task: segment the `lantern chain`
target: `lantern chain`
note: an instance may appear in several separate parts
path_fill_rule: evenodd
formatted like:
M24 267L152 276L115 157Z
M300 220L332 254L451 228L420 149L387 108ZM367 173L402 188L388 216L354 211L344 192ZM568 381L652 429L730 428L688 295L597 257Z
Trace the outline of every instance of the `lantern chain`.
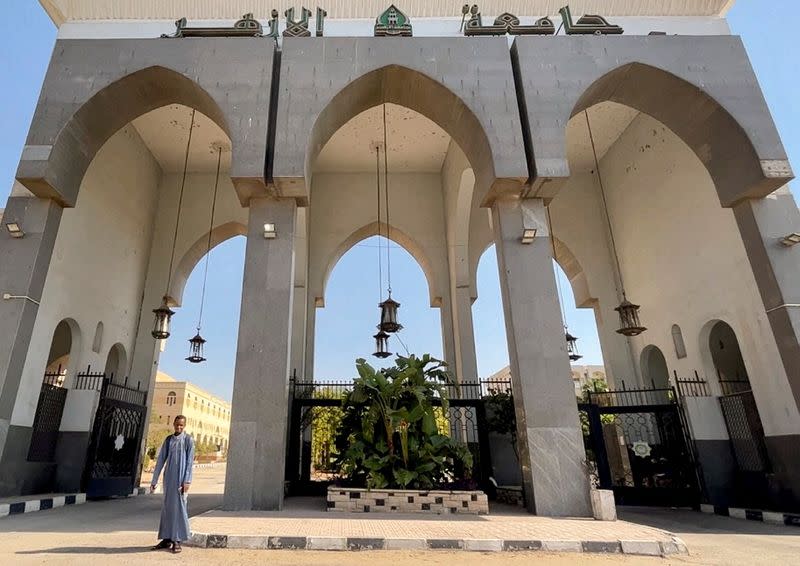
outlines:
M385 196L386 218L387 272L387 282L389 299L391 297L392 290L391 281L391 270L390 241L389 194L388 161L388 140L387 129L386 104L384 101L383 108L383 123L384 145L384 184Z
M178 208L171 255L169 266L167 284L165 292L165 299L168 295L171 282L172 268L173 266L181 213L182 203L186 180L191 141L195 122L196 109L192 109L188 139L186 148L181 187L179 195Z
M204 275L201 296L201 301L197 327L198 334L199 334L202 322L203 313L208 271L210 256L212 234L214 222L218 188L221 162L222 147L218 147L218 159L213 196L212 201L211 214L207 244L207 251L205 259Z
M610 237L612 249L614 257L621 288L622 296L625 301L626 295L622 272L618 256L614 234L612 226L602 179L599 166L599 161L597 156L595 144L588 114L588 108L584 111L591 144L595 166L595 170L597 174L604 210Z

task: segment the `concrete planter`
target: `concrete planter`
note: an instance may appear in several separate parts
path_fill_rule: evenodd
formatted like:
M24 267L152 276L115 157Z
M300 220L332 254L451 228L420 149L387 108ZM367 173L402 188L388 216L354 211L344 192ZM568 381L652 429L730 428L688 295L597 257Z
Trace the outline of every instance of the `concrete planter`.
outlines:
M360 488L344 488L331 486L327 490L327 511L336 512L381 513L468 514L488 514L488 500L486 494L481 491L409 490L371 490Z
M592 489L590 492L593 515L596 520L605 521L614 521L617 519L614 495L613 490L602 490Z

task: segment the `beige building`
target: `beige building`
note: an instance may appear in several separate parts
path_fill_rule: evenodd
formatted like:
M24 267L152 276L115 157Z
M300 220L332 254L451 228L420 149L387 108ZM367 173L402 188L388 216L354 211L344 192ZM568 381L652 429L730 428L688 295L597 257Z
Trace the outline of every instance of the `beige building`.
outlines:
M231 407L228 402L187 381L179 381L160 371L157 373L153 400L152 415L157 422L170 425L176 415L184 415L187 419L186 430L199 443L211 443L219 446L219 450L228 451Z
M604 365L571 365L571 372L576 397L582 397L583 394L582 389L585 384L596 378L607 382L606 371ZM488 377L488 381L511 381L511 374L510 367L506 366Z

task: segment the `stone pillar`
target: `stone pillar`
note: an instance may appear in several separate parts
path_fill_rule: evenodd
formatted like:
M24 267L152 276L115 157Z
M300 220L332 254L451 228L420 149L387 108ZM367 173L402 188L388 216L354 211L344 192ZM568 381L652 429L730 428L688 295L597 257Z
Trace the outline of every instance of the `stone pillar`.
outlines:
M441 299L440 311L441 331L442 335L443 359L448 365L449 369L453 374L454 379L458 379L459 374L458 369L459 364L455 344L455 327L453 313L453 307L450 296L446 296ZM400 347L399 343L395 343L398 348Z
M0 229L0 295L26 296L33 300L21 298L0 300L0 398L0 495L10 495L19 494L18 485L19 477L15 477L25 462L30 438L30 429L26 427L11 427L10 420L16 399L40 301L60 223L62 208L52 200L23 196L13 196L8 199ZM25 233L23 238L12 238L5 226L8 222L17 222Z
M591 516L588 477L585 467L585 454L559 308L545 208L541 199L521 200L515 197L505 197L492 204L493 223L506 327L518 431L518 445L527 507L530 512L547 516ZM532 222L538 229L532 244L521 244L523 227L531 227Z
M782 238L791 232L800 232L800 212L789 189L787 185L764 198L742 201L732 208L764 305L795 402L800 409L800 244L788 247L781 243ZM800 450L800 433L765 437L776 479L785 491L783 498L789 497L800 505L800 459L796 456ZM770 412L771 407L759 407L761 413Z
M295 200L256 198L250 201L241 313L234 382L229 454L223 506L225 510L278 510L283 503L285 462L287 439L287 417L294 265ZM264 239L264 223L275 223L277 238Z
M458 378L462 381L478 381L478 374L473 322L472 311L472 300L469 286L462 287L456 287L453 297L454 304L453 309L455 324L455 343L458 373Z
M304 372L303 377L308 381L312 381L314 376L315 339L315 324L317 307L316 306L316 299L307 292L306 326L305 324L305 353Z

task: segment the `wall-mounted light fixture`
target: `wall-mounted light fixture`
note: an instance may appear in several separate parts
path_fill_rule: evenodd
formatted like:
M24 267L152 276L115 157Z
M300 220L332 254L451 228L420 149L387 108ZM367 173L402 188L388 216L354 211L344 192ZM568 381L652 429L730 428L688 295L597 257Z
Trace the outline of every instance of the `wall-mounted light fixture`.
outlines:
M276 228L274 223L264 223L264 239L275 239L277 235Z
M5 292L2 296L3 300L21 299L29 301L39 306L40 302L37 300L30 297L26 295L13 295Z
M524 228L522 236L520 240L522 244L532 244L537 233L537 229L533 228Z
M796 244L800 243L800 233L794 232L787 235L781 239L781 243L786 247L790 247Z
M6 222L6 228L11 236L11 237L16 238L20 238L24 237L24 232L18 222Z

